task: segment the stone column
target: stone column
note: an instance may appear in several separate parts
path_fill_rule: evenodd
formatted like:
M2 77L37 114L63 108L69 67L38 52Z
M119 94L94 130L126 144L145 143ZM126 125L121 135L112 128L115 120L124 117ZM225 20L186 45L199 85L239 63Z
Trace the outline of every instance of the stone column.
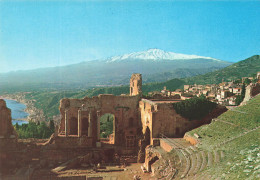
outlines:
M82 135L82 120L81 115L81 111L79 108L78 113L78 137L81 137Z
M68 134L68 110L65 110L65 135L67 138Z
M91 112L90 110L89 115L88 122L89 120L88 129L88 137L92 137L92 123Z
M101 140L100 139L100 111L97 111L97 141Z

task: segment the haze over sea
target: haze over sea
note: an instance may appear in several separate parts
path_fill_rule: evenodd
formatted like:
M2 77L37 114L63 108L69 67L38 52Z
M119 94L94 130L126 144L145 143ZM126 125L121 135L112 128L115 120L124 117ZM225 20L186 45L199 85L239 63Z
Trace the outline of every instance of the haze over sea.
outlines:
M26 105L25 105L14 100L11 100L5 99L7 107L11 109L12 123L13 124L14 124L18 123L19 125L24 124L29 122L23 120L26 118L27 118L28 115L29 114L24 111L26 109Z

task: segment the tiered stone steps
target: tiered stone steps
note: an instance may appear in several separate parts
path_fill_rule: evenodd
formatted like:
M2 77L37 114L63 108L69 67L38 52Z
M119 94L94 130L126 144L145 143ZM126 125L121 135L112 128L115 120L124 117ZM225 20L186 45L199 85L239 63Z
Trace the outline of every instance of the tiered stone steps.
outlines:
M206 177L197 177L197 174L202 171L206 169L208 167L210 167L217 163L219 163L221 159L221 157L224 157L224 152L222 151L207 152L201 151L197 151L190 155L190 168L186 175L184 174L180 177L182 178L193 179L191 180L198 179L206 179L210 177L206 174L203 175ZM186 167L185 168L186 170Z
M206 174L200 174L200 176L197 176L198 173L220 162L224 157L224 152L222 151L212 151L214 152L206 151L202 151L197 148L198 147L192 146L188 146L183 143L180 139L169 139L169 138L165 140L173 147L173 148L177 153L181 161L181 167L179 170L174 176L183 179L192 179L192 180L196 179L200 177L199 179L207 179L212 177ZM167 176L166 180L173 179ZM201 176L205 176L206 177L201 177ZM173 167L170 169L174 169ZM167 169L170 167L166 168Z

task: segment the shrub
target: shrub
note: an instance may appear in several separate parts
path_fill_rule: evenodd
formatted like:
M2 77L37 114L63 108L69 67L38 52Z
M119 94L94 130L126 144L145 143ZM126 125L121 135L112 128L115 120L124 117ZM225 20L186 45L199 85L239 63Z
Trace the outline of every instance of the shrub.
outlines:
M190 120L200 119L204 117L212 111L217 105L217 104L206 99L202 97L201 98L195 97L194 98L188 99L184 101L176 103L173 104L175 111L182 116L189 119Z

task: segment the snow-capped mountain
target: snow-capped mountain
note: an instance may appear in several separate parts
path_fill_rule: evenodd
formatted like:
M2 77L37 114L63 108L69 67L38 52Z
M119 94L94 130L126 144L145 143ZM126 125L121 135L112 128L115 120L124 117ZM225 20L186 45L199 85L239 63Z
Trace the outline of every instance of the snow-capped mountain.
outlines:
M93 87L103 85L128 84L132 73L141 73L143 76L143 82L157 82L169 80L175 78L181 78L188 77L213 71L230 65L231 63L207 57L192 55L179 54L171 52L167 52L157 49L151 49L141 52L137 52L106 59L87 61L81 63L64 66L23 71L12 72L0 75L0 87L1 83L26 84L30 83L35 84L35 82L40 84L44 83L51 84L61 84L61 86L69 84L75 85L82 85L88 87Z
M155 61L164 60L182 60L201 59L205 59L217 61L221 61L220 60L209 57L206 57L194 55L189 55L171 52L167 52L163 50L157 49L150 49L146 51L136 52L135 52L128 54L127 54L120 56L115 56L108 59L107 62L114 62L126 60L134 60L138 59L145 60L151 60Z

